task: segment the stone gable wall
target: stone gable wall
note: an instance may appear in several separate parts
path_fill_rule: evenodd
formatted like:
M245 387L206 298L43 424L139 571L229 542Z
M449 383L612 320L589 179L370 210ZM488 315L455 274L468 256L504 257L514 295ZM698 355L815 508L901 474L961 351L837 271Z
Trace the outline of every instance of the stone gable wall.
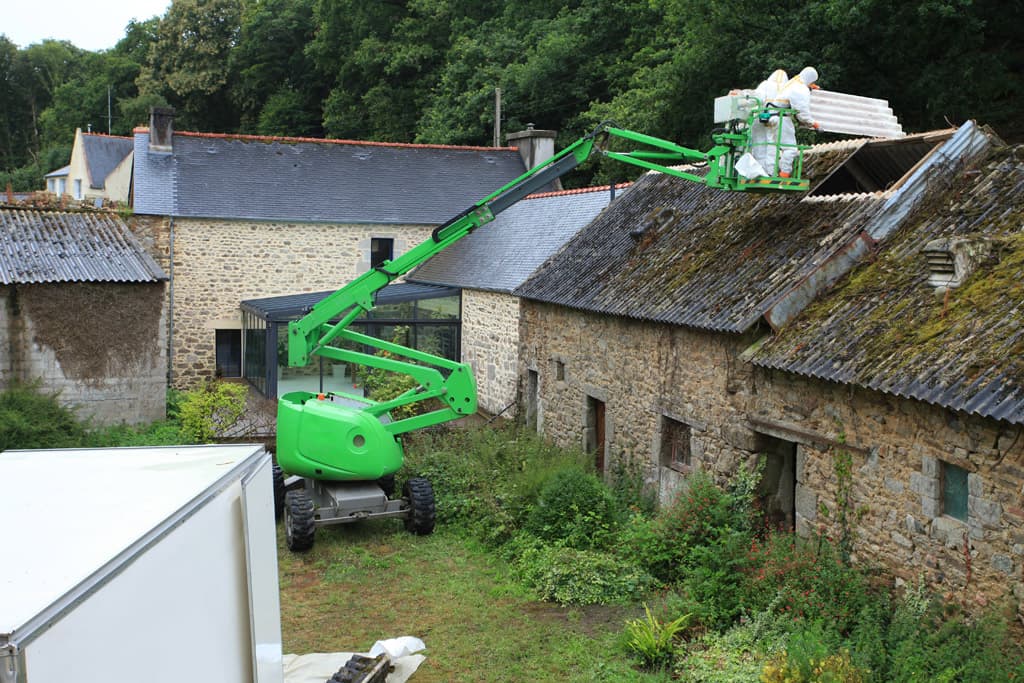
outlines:
M800 535L824 534L839 539L837 459L850 458L849 501L846 506L855 562L883 566L905 583L921 576L939 592L959 592L980 604L1012 594L1019 604L1024 596L1024 435L1020 427L860 389L755 368L737 357L754 340L596 315L523 300L520 382L524 406L529 406L529 372L537 372L536 420L540 431L562 446L581 447L587 432L587 396L606 402L606 463L637 463L648 485L667 503L684 485L688 469L661 465L661 432L666 417L689 426L692 468L705 468L723 483L740 467L752 467L773 439L792 444L795 450L794 525ZM968 519L964 523L942 513L942 461L968 471ZM559 363L565 379L556 379Z
M508 294L466 289L462 291L462 361L471 365L477 385L480 409L495 415L515 402L518 371L518 337L520 305L518 298ZM516 413L514 405L503 413L502 417L513 418Z
M240 304L242 300L314 291L335 290L369 268L371 237L393 238L395 258L430 236L431 228L421 226L308 224L302 223L233 221L175 218L174 222L173 305L173 328L171 368L172 386L185 390L215 376L215 329L241 329ZM165 221L155 227L151 220L138 222L137 231L149 233L154 247L169 246L169 227Z

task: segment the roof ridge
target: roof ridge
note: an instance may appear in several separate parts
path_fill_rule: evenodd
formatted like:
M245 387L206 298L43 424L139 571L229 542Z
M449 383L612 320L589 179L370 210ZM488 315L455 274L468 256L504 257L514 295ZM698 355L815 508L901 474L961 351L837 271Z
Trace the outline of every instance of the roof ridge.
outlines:
M120 136L108 134L92 132L82 132L82 136L89 136L105 138L110 139L133 140L132 136Z
M336 144L400 148L439 149L477 151L517 151L516 147L503 147L429 144L425 143L405 143L341 139L255 135L228 133L215 133L184 131L175 131L174 135L203 138L263 142ZM149 133L149 127L135 127L133 133Z
M534 193L526 196L525 200L582 194L608 191L610 185L603 185L601 186L594 186L565 190ZM615 183L615 189L622 189L631 186L633 182Z

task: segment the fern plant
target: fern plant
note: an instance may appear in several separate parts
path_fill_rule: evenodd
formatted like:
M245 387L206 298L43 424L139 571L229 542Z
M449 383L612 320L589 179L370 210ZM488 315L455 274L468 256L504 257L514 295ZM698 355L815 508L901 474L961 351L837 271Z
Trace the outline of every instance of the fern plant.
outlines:
M645 666L653 668L660 666L668 662L673 656L676 636L688 626L691 615L686 614L670 622L662 623L652 613L645 602L644 607L646 618L627 621L626 626L627 641L626 645L629 651L640 657Z

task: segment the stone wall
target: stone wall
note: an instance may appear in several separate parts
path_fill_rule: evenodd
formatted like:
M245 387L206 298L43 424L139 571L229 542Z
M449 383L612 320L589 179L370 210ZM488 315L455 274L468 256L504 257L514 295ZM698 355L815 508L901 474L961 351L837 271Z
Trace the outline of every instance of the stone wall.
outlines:
M370 238L394 238L394 256L398 256L428 237L431 231L430 227L379 225L342 225L188 219L174 218L173 264L168 264L168 274L173 269L173 329L171 343L171 383L177 388L189 388L215 375L215 329L241 329L240 301L250 299L314 291L335 290L369 268ZM143 219L135 221L133 228L156 248L170 249L170 226L166 220Z
M589 427L587 407L600 400L605 408L605 451L607 467L633 462L663 503L672 500L693 468L704 468L724 483L740 467L752 467L763 455L790 451L793 463L774 467L776 476L791 479L789 493L772 494L794 510L787 519L802 536L821 532L837 540L841 536L838 503L842 486L854 562L884 566L902 581L916 581L919 575L941 592L956 591L980 603L1013 593L1018 603L1024 598L1024 438L1021 427L951 412L934 406L841 385L756 369L737 356L754 340L590 314L524 300L520 336L520 385L526 416L535 410L538 429L563 447L584 445ZM966 469L968 489L966 522L942 513L942 463ZM674 425L688 436L689 463L666 463L662 437ZM537 383L536 397L530 397L531 372Z
M804 535L816 531L839 537L837 459L846 456L851 460L848 528L854 537L854 561L884 565L904 582L915 582L920 575L942 592L960 592L972 599L983 600L1012 592L1018 601L1024 600L1024 428L889 395L781 373L762 371L755 373L756 395L751 404L752 422L789 432L798 443L797 529ZM967 519L963 521L943 513L942 473L945 462L968 471Z
M90 418L99 424L138 424L166 418L166 326L163 284L65 283L9 287L0 293L0 368L0 390L12 381L39 382L43 391L59 393L60 402L75 409L80 417Z
M518 372L518 335L520 306L519 299L508 294L465 289L462 293L462 332L461 345L463 362L471 364L477 385L480 408L492 414L505 410L503 417L512 418L516 415L515 406L507 407L515 402Z

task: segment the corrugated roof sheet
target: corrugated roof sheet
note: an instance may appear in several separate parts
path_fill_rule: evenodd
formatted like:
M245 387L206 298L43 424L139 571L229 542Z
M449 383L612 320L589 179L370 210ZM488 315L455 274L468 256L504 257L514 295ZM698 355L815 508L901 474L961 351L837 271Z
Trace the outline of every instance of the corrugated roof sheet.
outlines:
M520 296L601 313L721 331L741 332L752 326L779 297L855 239L870 216L880 208L883 198L864 194L822 203L802 203L801 196L755 195L722 192L660 174L647 174L624 196L593 221L514 293ZM807 156L805 174L815 182L822 179L859 149L854 145L840 145Z
M167 279L166 275L140 244L122 219L118 215L102 212L69 212L0 208L0 284L31 284L61 282L153 282Z
M132 138L112 136L90 133L82 133L82 140L92 189L103 189L106 179L115 168L133 151L134 143Z
M981 170L965 170L949 180L934 174L921 204L895 228L876 260L853 271L828 297L813 305L751 357L757 365L868 388L1013 423L1024 424L1024 145L998 151ZM921 248L932 240L951 237L992 241L991 253L963 285L940 297L928 283L928 265Z
M318 222L402 224L440 224L525 172L520 154L512 148L479 148L282 139L175 133L173 154L150 153L148 149L149 133L143 130L135 133L135 212L143 214L195 217Z
M548 258L557 251L574 235L592 220L607 206L610 199L610 188L604 187L586 193L575 190L529 197L498 215L494 221L485 225L419 267L408 278L413 281L464 288L504 292L510 292L521 284ZM623 190L617 190L617 199Z

